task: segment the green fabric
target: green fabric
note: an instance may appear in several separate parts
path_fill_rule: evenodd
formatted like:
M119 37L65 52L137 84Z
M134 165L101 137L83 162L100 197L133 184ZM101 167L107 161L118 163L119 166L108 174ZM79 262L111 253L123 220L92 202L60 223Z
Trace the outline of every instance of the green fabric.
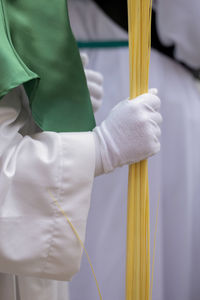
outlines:
M122 41L118 40L114 41L115 40L111 41L104 40L106 41L78 41L78 47L81 48L115 48L128 47L128 41Z
M0 64L1 68L0 87L0 97L4 96L11 89L23 83L27 94L29 98L33 116L37 124L44 130L60 132L67 131L88 131L93 129L95 122L85 76L78 49L76 42L71 31L67 9L66 0L0 0L0 33L1 37L0 52Z

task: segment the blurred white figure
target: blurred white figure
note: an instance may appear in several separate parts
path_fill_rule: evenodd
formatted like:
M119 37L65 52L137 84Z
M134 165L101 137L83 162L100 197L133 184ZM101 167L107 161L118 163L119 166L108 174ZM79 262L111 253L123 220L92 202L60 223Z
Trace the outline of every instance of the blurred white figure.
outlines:
M158 20L158 29L160 38L163 43L168 46L175 44L175 57L179 60L185 63L191 67L195 69L200 69L200 37L199 28L200 8L200 4L199 0L193 0L189 1L185 0L157 0L156 8L158 15L157 22Z
M199 213L200 205L199 197L200 189L199 181L200 175L200 104L199 80L194 79L189 73L174 63L172 64L173 69L173 74L167 74L163 67L162 73L159 75L166 81L165 90L169 90L168 94L175 90L174 96L169 98L170 102L166 108L167 109L171 108L171 121L165 124L167 130L175 130L176 140L169 143L165 140L163 135L163 151L168 155L168 159L163 161L165 178L167 177L163 192L164 198L163 222L164 226L163 236L164 258L164 291L165 299L175 299L196 300L200 298L200 287L199 283L200 271L200 260L199 256L200 246L200 237L199 233L200 225ZM175 45L175 57L182 62L192 68L200 70L200 33L199 29L200 9L200 2L197 0L188 1L184 0L157 0L157 18L158 30L160 38L165 45ZM170 179L170 173L173 174Z
M200 237L199 233L200 221L198 216L200 205L199 201L200 187L199 183L200 171L200 97L196 81L188 71L178 63L152 49L150 72L150 87L157 87L162 101L162 113L164 121L162 126L161 153L149 161L150 196L151 208L151 252L152 254L157 202L160 194L161 198L160 203L158 228L156 244L156 260L155 264L153 298L155 300L197 300L200 296L200 286L198 282L200 275L200 261L198 253L200 249ZM97 178L94 187L92 205L89 216L86 243L86 247L91 257L100 286L104 300L114 299L118 300L125 299L126 217L126 211L128 170L126 166L108 175ZM89 67L102 73L104 77L104 97L103 106L97 114L97 123L104 119L117 100L125 98L129 95L129 76L128 47L119 47L117 48L103 48L87 50L90 61ZM69 5L71 17L71 24L77 39L83 41L127 41L128 37L126 32L105 15L102 10L90 0L70 0ZM182 11L188 8L189 2L181 0L181 4L175 9L176 1L166 1L159 2L158 12L159 25L172 22L173 16L176 24L172 33L179 29L184 33L189 31L187 47L191 50L191 57L196 44L200 39L200 35L192 21L193 15L200 15L197 0L192 1L194 5L190 10L190 18L186 19L184 25L179 19L182 15ZM98 298L96 287L85 257L80 272L72 282L70 288L70 300L85 300ZM166 11L168 5L175 5L169 13L160 13ZM180 34L176 33L173 42L177 45ZM167 34L164 26L160 31L163 37ZM190 54L185 62L190 64ZM200 67L200 63L196 67Z

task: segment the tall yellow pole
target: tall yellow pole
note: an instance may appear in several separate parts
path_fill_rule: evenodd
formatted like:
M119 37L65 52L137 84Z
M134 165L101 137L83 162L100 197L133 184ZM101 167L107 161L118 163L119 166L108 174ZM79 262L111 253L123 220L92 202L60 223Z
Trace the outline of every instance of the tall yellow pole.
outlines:
M126 270L126 300L150 300L150 294L150 220L149 201L148 178L148 168L147 161L143 161L130 166L129 171L128 201L127 214L127 247ZM149 66L150 58L150 45L151 19L152 0L128 0L129 35L130 77L130 99L137 97L139 95L148 91Z

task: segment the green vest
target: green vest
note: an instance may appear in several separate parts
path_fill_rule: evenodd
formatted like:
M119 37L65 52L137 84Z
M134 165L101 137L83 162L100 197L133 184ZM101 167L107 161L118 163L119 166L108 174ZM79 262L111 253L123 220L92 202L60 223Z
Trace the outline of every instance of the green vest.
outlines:
M23 84L30 102L33 118L42 130L61 132L67 131L71 132L80 131L88 131L94 128L95 122L85 76L77 45L72 33L70 26L66 1L67 0L0 0L0 67L1 71L0 80L0 99L12 89Z

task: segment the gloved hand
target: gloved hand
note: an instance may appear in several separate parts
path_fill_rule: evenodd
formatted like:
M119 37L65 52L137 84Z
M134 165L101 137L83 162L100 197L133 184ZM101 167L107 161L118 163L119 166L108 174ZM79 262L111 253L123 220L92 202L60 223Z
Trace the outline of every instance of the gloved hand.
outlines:
M80 54L84 69L87 81L87 83L90 94L93 110L95 112L99 109L102 104L103 90L103 76L98 72L93 71L93 70L86 69L87 66L89 62L89 59L86 53L82 53Z
M113 108L108 116L101 124L102 125L96 127L93 131L95 137L96 155L96 162L95 175L97 176L103 173L107 173L120 166L137 162L147 158L158 152L160 149L160 145L159 138L161 133L160 126L162 118L159 112L160 104L160 100L156 94L156 90L149 90L149 93L141 95L132 101L128 100L123 101Z

